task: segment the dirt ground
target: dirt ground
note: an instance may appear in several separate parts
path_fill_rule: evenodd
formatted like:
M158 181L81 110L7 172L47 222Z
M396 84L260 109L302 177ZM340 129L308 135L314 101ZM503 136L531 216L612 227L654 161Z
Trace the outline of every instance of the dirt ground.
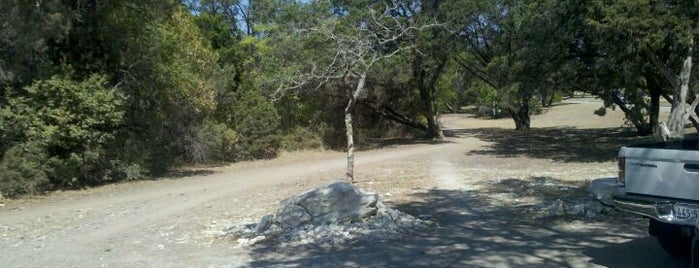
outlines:
M429 215L436 225L405 237L378 241L360 240L330 249L310 245L282 247L270 244L239 248L235 242L219 237L225 227L244 222L254 222L265 214L274 212L280 200L305 190L341 179L345 163L344 153L327 151L286 153L274 160L239 163L224 167L191 169L161 180L125 183L78 191L58 192L39 197L6 201L0 208L0 267L408 267L687 267L687 260L669 258L647 233L647 221L622 213L587 218L583 216L543 216L536 213L537 209L559 199L569 202L586 198L585 186L593 179L616 176L616 152L620 145L638 140L623 124L622 113L611 111L603 118L592 114L601 104L593 102L564 102L533 118L531 132L514 132L511 119L483 120L460 114L441 117L448 137L444 142L421 142L388 146L379 150L363 151L357 154L356 178L360 187L378 193L383 202L413 215ZM553 182L556 188L535 186Z

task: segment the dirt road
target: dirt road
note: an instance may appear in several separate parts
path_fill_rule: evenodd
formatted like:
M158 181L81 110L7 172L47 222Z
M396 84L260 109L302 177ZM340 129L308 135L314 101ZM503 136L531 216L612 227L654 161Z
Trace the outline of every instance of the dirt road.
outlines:
M533 119L535 129L528 133L513 132L509 120L481 120L459 115L445 116L442 121L447 128L449 137L445 142L403 145L357 153L358 186L377 192L388 203L410 214L431 214L437 226L403 239L379 241L361 241L330 250L308 246L300 248L266 245L249 248L236 248L233 242L216 238L223 228L244 221L252 221L274 210L279 200L310 188L342 178L345 154L334 152L312 152L287 154L276 160L242 163L220 168L204 169L157 181L126 183L85 190L55 193L40 198L8 201L0 210L0 266L5 267L391 267L518 267L522 266L615 267L653 267L686 266L687 261L670 258L645 234L646 221L626 216L588 218L580 217L531 217L531 209L556 199L573 200L584 196L584 183L595 178L611 176L616 172L614 158L619 144L633 140L618 127L623 123L619 114L613 113L601 119L591 114L597 104L563 104ZM541 179L571 186L548 192L530 186Z

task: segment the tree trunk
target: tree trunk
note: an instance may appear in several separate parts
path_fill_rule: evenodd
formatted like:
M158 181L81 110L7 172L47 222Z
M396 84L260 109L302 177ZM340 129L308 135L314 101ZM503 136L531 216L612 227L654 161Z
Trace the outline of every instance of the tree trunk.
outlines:
M637 116L636 113L627 107L627 103L621 99L618 95L614 95L612 101L615 104L624 112L625 117L637 130L637 135L644 136L648 135L653 134L653 127L648 123L641 116Z
M657 125L659 121L660 103L660 95L659 88L654 86L655 90L650 90L650 96L651 100L650 103L649 120L650 126L653 127Z
M445 101L444 103L443 101L444 106L446 107L450 114L451 113L455 113L457 112L455 108L453 107L456 107L456 104L451 104Z
M427 133L427 137L431 139L444 139L444 135L439 124L437 114L431 108L425 116L427 120L427 127L428 125Z
M409 127L413 128L426 133L428 131L428 127L422 123L416 122L409 118L397 112L388 106L384 105L378 109L374 109L378 114L387 119L403 125Z
M424 116L427 122L427 128L426 137L432 139L444 139L444 135L439 124L438 119L436 89L436 83L440 75L443 71L447 61L446 58L439 60L436 66L431 66L425 63L423 56L418 51L413 62L413 73L414 85L418 88L420 97L420 105L421 109L420 113ZM427 73L426 69L430 69L432 73Z
M438 66L429 81L428 87L427 89L429 93L429 99L425 100L428 107L427 111L428 135L429 138L435 138L441 140L445 138L438 120L439 114L438 110L437 89L437 81L444 68L446 64L446 60L443 60Z
M518 110L511 109L513 108L508 109L511 117L514 120L515 124L516 130L521 130L525 131L530 129L529 103L524 103L519 105Z
M687 95L689 91L689 85L692 66L693 38L690 44L689 50L678 79L679 86L674 89L671 112L668 119L667 123L658 123L658 139L663 141L680 139L684 138L684 127L686 123L695 112L698 101L696 100L692 103L690 107L686 107Z
M547 102L547 106L546 104L545 107L551 107L553 105L556 95L555 93L552 93L549 97Z
M347 148L347 163L346 178L350 183L354 183L354 153L355 149L353 135L353 131L352 114L356 105L356 101L363 91L366 83L367 72L365 70L360 76L360 78L354 91L351 95L348 103L345 109L345 124L346 128Z
M554 90L550 89L544 89L542 93L541 94L541 103L542 107L548 107L552 106L554 100L556 95Z

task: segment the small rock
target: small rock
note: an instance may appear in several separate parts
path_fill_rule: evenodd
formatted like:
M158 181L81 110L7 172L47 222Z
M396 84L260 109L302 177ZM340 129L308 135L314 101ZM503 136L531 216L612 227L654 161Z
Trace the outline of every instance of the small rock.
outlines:
M594 218L598 216L598 214L593 211L589 210L591 211L587 211L585 215L585 217L589 219L590 218Z
M275 224L272 224L264 233L264 235L274 237L278 236L283 233L284 230L282 228Z
M601 213L604 209L604 206L601 204L597 202L592 202L589 207L589 211L593 212L593 213L597 214Z
M327 225L319 225L321 226L317 226L314 230L315 232L320 234L321 233L329 232L328 231L329 229Z
M249 240L249 244L255 244L266 239L267 237L263 235L259 235L261 236L257 236Z
M587 206L587 204L581 202L574 205L573 206L570 211L570 214L575 215L581 215L585 213L585 210Z
M272 224L273 216L268 214L268 215L263 216L260 221L257 225L255 229L255 233L260 234L264 233L265 232L270 228Z
M250 239L244 238L239 238L237 241L239 246L245 246L250 244Z
M593 200L598 201L606 205L612 205L612 196L617 190L618 184L616 178L604 178L600 179L593 180L588 189L590 193Z
M430 214L421 214L417 217L422 220L428 220L432 219L432 215Z
M550 217L551 216L559 216L564 214L565 213L564 208L564 203L562 200L558 199L552 204L552 205L547 208Z

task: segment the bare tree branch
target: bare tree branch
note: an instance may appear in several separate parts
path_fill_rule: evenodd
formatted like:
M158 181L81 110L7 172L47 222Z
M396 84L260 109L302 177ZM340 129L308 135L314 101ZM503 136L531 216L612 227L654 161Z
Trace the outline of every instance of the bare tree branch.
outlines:
M355 108L357 100L367 89L366 84L367 79L375 65L381 61L395 56L406 50L412 50L419 52L414 43L400 44L404 40L411 40L410 36L428 28L442 26L437 23L415 26L401 20L394 12L401 9L400 2L393 0L385 4L384 9L380 11L369 9L365 20L345 27L340 27L339 18L330 18L306 29L293 29L292 32L312 40L320 38L331 53L328 57L320 56L301 68L306 71L293 74L295 76L279 80L277 89L273 95L278 96L289 90L312 87L316 90L331 81L339 80L348 83L356 83L350 95L345 111L345 123L348 146L347 179L353 182L354 170L354 144L352 122L352 114ZM401 119L394 114L393 119Z
M655 53L647 53L650 55L649 57L658 70L663 76L666 80L668 82L669 82L672 88L679 88L680 84L679 78L675 75L673 74L672 70L663 63L662 63L658 57Z

